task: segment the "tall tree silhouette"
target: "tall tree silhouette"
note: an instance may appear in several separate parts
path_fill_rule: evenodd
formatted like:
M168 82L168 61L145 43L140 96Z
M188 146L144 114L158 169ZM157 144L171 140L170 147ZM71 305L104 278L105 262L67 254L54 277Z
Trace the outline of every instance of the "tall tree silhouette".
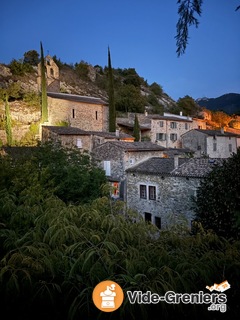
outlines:
M7 140L7 145L10 146L12 145L12 125L10 111L8 100L8 96L6 93L5 102L5 125Z
M47 121L48 121L48 115L47 96L47 90L46 75L45 68L46 70L45 63L43 49L42 42L40 42L41 52L40 65L41 63L41 107L42 105L41 112L41 122L43 123Z
M136 114L135 115L134 123L133 134L134 138L135 136L135 141L140 141L140 128L138 118Z
M108 86L109 104L109 132L115 132L116 128L116 112L115 105L114 92L113 73L111 63L111 61L110 50L108 46Z

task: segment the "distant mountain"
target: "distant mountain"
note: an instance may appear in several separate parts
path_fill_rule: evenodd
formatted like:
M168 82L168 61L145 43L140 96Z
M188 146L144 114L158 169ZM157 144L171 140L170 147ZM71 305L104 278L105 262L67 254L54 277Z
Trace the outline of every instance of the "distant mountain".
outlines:
M197 99L196 101L198 105L199 105L213 111L222 111L230 115L235 114L236 114L240 115L240 94L234 93L228 93L216 98L205 98L207 97Z

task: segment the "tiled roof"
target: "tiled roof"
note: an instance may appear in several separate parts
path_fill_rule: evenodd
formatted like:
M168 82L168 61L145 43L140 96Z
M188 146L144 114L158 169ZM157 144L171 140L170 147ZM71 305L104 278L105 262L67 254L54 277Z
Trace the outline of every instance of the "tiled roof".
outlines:
M147 160L140 163L126 170L128 172L132 172L149 174L160 175L164 175L184 177L195 177L193 178L203 177L212 170L215 165L219 165L224 159L194 158L178 158L179 164L178 168L174 169L174 158L166 158L152 157Z
M191 158L176 169L175 169L170 173L173 175L177 176L198 177L203 177L207 175L216 165L221 165L224 159L216 158Z
M72 101L87 103L94 104L107 105L107 102L102 100L102 99L94 97L88 96L83 96L72 94L61 93L51 92L47 92L47 96L58 99L62 99Z
M173 121L188 122L192 122L192 119L186 119L178 117L170 116L153 115L151 115L153 116L149 115L150 118L156 120L168 120Z
M121 126L132 129L134 128L134 122L129 121L126 119L120 119L118 120L117 118L117 123L120 127ZM141 131L146 131L151 130L151 125L149 121L149 124L141 124L140 122L139 126Z
M43 126L43 128L45 128L53 132L58 134L59 135L82 135L86 134L86 131L80 129L75 127L56 126Z
M237 134L225 131L223 132L220 130L212 130L196 129L192 129L197 131L203 133L210 136L222 136L233 137L237 136Z
M140 142L133 142L115 141L107 142L107 143L112 144L121 148L125 150L126 151L163 151L167 149L163 147L148 141Z
M93 131L86 131L79 128L74 127L56 126L43 126L43 128L45 128L59 135L96 135L104 137L107 139L108 137L109 139L112 138L117 137L115 132L111 132ZM119 136L119 138L131 138L132 136L128 134L122 133L120 131Z

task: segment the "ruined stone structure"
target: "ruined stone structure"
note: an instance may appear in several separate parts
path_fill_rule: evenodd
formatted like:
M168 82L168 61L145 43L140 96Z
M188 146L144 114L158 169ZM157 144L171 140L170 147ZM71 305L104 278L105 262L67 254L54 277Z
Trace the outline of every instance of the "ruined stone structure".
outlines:
M60 84L59 73L59 69L57 65L51 57L50 55L47 55L45 58L46 75L47 85L47 91L52 92L60 92ZM41 90L41 63L39 63L38 66L38 75L37 80L39 91Z

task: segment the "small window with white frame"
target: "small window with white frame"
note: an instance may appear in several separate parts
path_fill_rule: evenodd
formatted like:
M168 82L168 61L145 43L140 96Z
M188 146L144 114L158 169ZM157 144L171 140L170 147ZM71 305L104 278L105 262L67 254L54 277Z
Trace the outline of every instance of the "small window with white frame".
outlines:
M77 138L77 143L76 141L77 148L82 148L82 140L79 138Z
M109 161L104 161L104 169L106 176L111 176L111 162Z
M163 127L164 125L164 121L160 121L159 124L160 127Z
M148 189L149 196L149 200L156 200L156 187L154 186L149 186Z
M175 122L170 122L170 128L174 129L177 128L177 123Z
M164 133L156 133L156 140L158 140L162 141L166 140L166 134Z
M170 136L170 140L172 141L176 141L177 139L177 134L175 133L171 133Z

